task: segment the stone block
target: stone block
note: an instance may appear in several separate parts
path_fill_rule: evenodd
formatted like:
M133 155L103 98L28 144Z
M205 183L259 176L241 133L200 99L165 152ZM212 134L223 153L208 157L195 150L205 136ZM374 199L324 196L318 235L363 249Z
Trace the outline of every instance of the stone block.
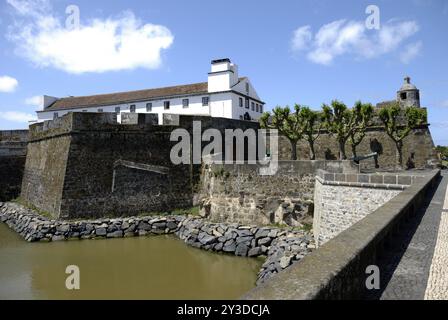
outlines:
M397 184L397 176L393 175L385 175L384 178L384 184Z

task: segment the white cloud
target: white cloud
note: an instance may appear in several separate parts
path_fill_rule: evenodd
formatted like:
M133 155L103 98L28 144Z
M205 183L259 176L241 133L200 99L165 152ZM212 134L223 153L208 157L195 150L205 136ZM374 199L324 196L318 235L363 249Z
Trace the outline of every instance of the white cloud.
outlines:
M377 57L381 55L393 52L398 49L403 42L418 32L419 26L415 21L389 22L382 25L380 31L372 30L367 30L363 21L356 21L338 20L322 26L313 36L310 26L299 27L294 33L291 43L291 48L293 52L298 52L306 49L307 53L307 58L311 61L318 64L328 65L332 63L336 57L346 54L354 55L357 58L362 58L367 59ZM421 41L407 47L405 56L400 58L405 61L409 61L418 54L422 46Z
M413 43L410 44L406 46L404 50L400 55L400 60L405 64L407 64L411 62L411 60L412 60L419 55L422 47L422 43L420 40L419 42Z
M34 107L43 108L43 96L35 96L28 98L25 100L25 104L29 105Z
M21 112L11 111L8 111L4 112L0 112L0 118L8 121L24 123L28 123L29 121L36 120L36 116L32 114Z
M51 67L75 74L124 70L139 68L155 69L161 66L161 51L170 47L173 42L174 38L169 29L162 25L144 24L130 11L124 12L117 18L95 19L74 29L67 29L64 22L53 14L48 0L6 0L15 10L15 23L10 28L8 38L17 45L17 52L40 67Z
M18 85L18 81L14 78L7 76L0 76L0 92L8 92L6 93L14 92Z
M312 39L312 35L311 28L310 26L302 26L304 27L297 28L294 32L293 37L291 41L291 49L294 51L298 51L306 49L308 47L309 43Z

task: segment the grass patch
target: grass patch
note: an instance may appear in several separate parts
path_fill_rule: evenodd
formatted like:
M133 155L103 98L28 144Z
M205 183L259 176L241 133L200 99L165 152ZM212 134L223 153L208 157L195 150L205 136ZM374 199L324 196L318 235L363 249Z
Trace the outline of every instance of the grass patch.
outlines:
M446 168L448 167L448 161L444 160L442 160L442 166Z
M313 226L311 223L304 223L302 228L301 229L307 232L310 232L312 230Z
M169 212L144 212L137 215L138 216L160 216L179 215L186 215L184 216L190 215L195 216L199 216L199 207L191 207L193 208L183 209L175 209Z
M38 214L50 220L53 220L54 218L49 212L42 210L29 203L20 197L17 198L10 201L16 203L29 209L34 211Z

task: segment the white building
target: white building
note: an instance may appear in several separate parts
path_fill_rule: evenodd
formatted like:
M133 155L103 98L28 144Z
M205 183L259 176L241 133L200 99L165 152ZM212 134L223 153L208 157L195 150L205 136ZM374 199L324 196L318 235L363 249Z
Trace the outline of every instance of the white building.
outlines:
M248 78L238 76L238 67L228 59L221 59L211 61L211 71L208 75L208 82L169 87L89 96L59 98L48 96L43 96L43 110L37 112L39 122L56 118L70 112L110 112L119 114L127 112L146 113L157 113L161 123L163 113L197 115L208 115L214 117L219 117L246 120L257 120L263 112L264 105Z

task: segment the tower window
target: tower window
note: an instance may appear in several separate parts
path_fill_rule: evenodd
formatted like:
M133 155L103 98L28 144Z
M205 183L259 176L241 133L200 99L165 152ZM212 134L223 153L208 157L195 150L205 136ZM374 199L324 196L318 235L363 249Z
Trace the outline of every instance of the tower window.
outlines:
M202 106L208 106L209 104L209 97L203 97L202 100Z
M165 110L169 110L170 108L170 101L164 101L164 108Z
M189 99L183 99L182 102L183 108L188 108L189 104Z
M245 108L248 109L249 109L249 100L247 97L245 103Z
M255 111L255 103L253 102L252 101L251 106L252 111Z
M120 113L121 109L120 107L115 107L115 113L119 114Z
M250 84L246 83L246 93L249 94L249 85Z
M146 106L146 110L147 112L151 112L152 110L152 103L147 103Z
M100 114L101 113L103 112L103 108L102 110L101 108L97 110Z
M53 116L53 119L57 119L58 118L58 114L56 111Z
M407 95L406 92L402 92L401 94L400 92L400 97L402 100L406 100L407 99Z
M240 97L239 100L239 107L243 107L243 98Z
M130 105L130 111L131 113L135 113L136 111L136 105Z

